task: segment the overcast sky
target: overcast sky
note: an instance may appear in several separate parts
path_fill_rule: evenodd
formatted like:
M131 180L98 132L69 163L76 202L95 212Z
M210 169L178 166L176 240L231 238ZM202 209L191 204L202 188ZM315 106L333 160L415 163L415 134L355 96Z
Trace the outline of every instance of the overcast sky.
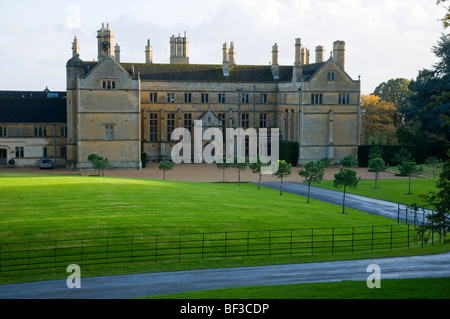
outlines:
M370 94L378 84L393 78L415 78L419 70L430 67L437 61L431 50L444 30L440 20L444 15L444 8L435 5L435 0L212 0L78 1L23 0L15 1L0 0L0 90L43 90L46 86L53 91L66 90L65 65L72 55L71 46L75 34L80 42L80 59L92 61L97 58L97 47L96 32L101 26L102 22L109 23L121 48L121 62L145 63L144 49L149 38L154 51L153 63L169 63L169 39L172 34L177 35L186 32L189 39L189 56L191 64L222 64L222 43L235 41L237 64L268 65L271 60L271 46L277 42L279 47L279 64L293 65L295 38L300 37L303 45L311 50L311 62L314 62L316 45L324 45L327 58L335 40L344 40L346 44L346 71L354 80L361 76L363 94Z

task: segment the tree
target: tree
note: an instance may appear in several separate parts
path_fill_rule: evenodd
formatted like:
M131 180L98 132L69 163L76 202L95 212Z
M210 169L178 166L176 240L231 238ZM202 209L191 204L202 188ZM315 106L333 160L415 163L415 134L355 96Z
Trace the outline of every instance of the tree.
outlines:
M438 158L434 156L430 156L425 160L425 164L428 165L432 166L433 170L433 177L437 176L436 175L435 172L436 168L440 168L441 167L442 159L438 159Z
M397 110L401 113L405 109L409 107L409 97L414 93L409 89L410 80L403 78L398 78L394 79L391 79L386 82L383 82L376 87L372 95L378 96L382 100L388 102L393 103Z
M88 161L92 163L94 171L94 176L96 173L96 165L94 163L99 157L99 155L93 153L88 156ZM99 177L100 173L100 172L98 172L97 174Z
M303 170L299 170L298 173L301 176L305 178L305 182L307 183L308 187L308 192L307 203L311 202L310 201L310 189L311 183L315 182L319 182L323 180L324 175L325 167L324 163L320 161L311 161L307 163L306 163Z
M412 157L411 153L405 148L401 148L398 153L395 154L394 158L391 159L392 163L397 164L401 164L404 162L413 162L414 160Z
M420 174L423 170L423 168L419 166L414 162L410 161L406 161L399 165L398 164L399 173L400 171L400 176L408 176L409 180L409 184L408 195L411 194L411 176L412 176Z
M450 7L445 7L447 11L443 19L441 19L443 23L444 28L446 28L450 26ZM436 0L436 4L438 5L447 1L448 0Z
M424 133L428 140L450 140L450 125L446 120L450 115L450 76L450 34L444 35L438 40L438 44L432 48L433 53L439 58L438 62L430 69L425 69L421 70L415 80L411 80L410 88L414 93L410 100L412 106L404 112L406 122L419 127L418 131Z
M341 168L339 172L333 176L335 177L334 181L334 187L339 188L343 186L344 188L343 192L343 196L342 213L345 214L345 199L347 187L350 188L356 188L358 184L358 182L362 179L356 177L356 171L353 170L348 168Z
M354 167L358 165L358 161L356 157L356 156L350 154L346 156L339 161L339 164L345 167Z
M100 171L103 177L104 175L104 171L112 168L107 158L104 158L96 154L91 154L88 156L88 160L92 163L94 170L94 175L96 169L98 172L98 176L100 176Z
M148 154L145 152L141 152L141 162L142 168L145 168L147 164L148 158Z
M443 165L443 169L439 176L439 179L436 185L438 192L431 192L427 195L422 196L427 203L433 207L434 211L427 215L427 219L431 222L423 225L419 230L419 234L422 235L429 229L431 232L436 231L443 237L445 242L448 241L446 234L450 229L450 160L447 160Z
M285 160L279 160L278 163L279 165L278 170L274 175L278 178L280 178L281 182L280 196L282 196L283 190L283 178L290 175L291 173L291 169L292 165L291 163L287 163Z
M240 187L240 181L241 181L240 177L241 171L245 170L247 168L248 164L247 159L245 158L235 157L234 160L234 164L233 162L232 167L236 168L238 171L238 184Z
M373 159L379 157L379 158L383 158L384 151L383 150L380 146L376 145L378 146L374 146L369 149L369 153L368 157L369 159Z
M375 190L377 187L377 182L379 178L379 173L386 170L387 167L384 160L380 157L375 157L371 159L369 159L369 171L371 172L375 172Z
M162 170L163 172L163 178L165 181L165 177L166 171L172 170L175 164L174 162L168 161L161 161L158 166L159 170Z
M331 166L331 159L327 157L325 157L319 160L319 161L323 163L326 169L327 168Z
M396 142L396 118L398 117L398 113L397 109L393 103L381 100L378 96L372 95L361 95L361 107L366 110L366 122L365 126L366 130L365 134L366 134L367 143L384 144L392 144Z
M222 163L216 163L216 167L219 169L222 169L223 178L223 182L225 182L225 170L230 168L233 167L233 163L227 163L225 158L224 157Z
M258 183L257 190L260 190L261 188L262 170L262 168L267 164L265 164L261 161L261 157L258 155L256 160L254 163L250 163L249 166L253 173L257 174L259 175L258 179Z

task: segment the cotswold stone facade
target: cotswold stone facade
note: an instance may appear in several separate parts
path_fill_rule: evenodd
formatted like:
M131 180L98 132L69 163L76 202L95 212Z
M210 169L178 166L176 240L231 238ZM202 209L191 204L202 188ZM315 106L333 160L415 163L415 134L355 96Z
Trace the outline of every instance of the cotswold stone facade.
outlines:
M115 168L141 168L140 153L145 151L152 162L170 158L172 148L178 141L171 140L171 132L178 127L192 129L195 120L202 120L203 127L241 128L279 128L280 139L299 142L299 164L327 157L336 161L349 154L356 155L362 130L360 106L360 81L352 79L345 71L345 44L342 40L333 42L333 53L328 59L324 59L324 46L316 47L314 63L310 63L310 51L302 46L301 39L295 39L295 60L293 65L278 65L278 45L272 47L272 61L270 65L240 65L236 63L236 49L233 43L223 45L223 62L215 65L189 63L188 39L186 35L170 37L170 64L153 63L150 39L145 48L145 63L124 63L120 61L120 47L114 44L113 30L104 25L97 31L98 51L98 61L87 62L80 60L78 38L73 41L73 56L67 63L67 167L80 169L91 167L86 157L93 152L108 158Z

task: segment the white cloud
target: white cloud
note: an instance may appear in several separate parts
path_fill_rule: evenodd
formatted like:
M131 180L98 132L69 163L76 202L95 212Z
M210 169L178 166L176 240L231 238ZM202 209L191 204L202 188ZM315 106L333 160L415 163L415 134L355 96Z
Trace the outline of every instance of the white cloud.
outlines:
M293 63L295 38L300 37L303 44L311 50L311 59L316 45L324 45L328 56L334 40L344 40L346 44L346 65L348 73L354 78L361 74L363 93L369 93L380 83L396 77L414 78L419 69L430 67L435 61L431 49L443 31L440 19L445 11L430 0L218 0L180 0L164 2L154 0L127 2L75 0L71 3L47 0L39 1L25 1L0 4L0 37L2 41L0 48L0 68L2 72L0 79L0 89L40 90L48 85L50 89L65 90L65 63L71 56L71 44L75 34L80 40L81 57L87 61L97 58L96 30L105 22L109 22L121 47L121 59L128 62L143 62L146 42L149 37L153 45L155 63L167 63L169 58L169 36L187 31L190 42L190 63L222 63L222 43L235 41L238 64L268 64L271 59L271 47L275 42L279 44L281 64L289 65ZM74 19L74 11L69 8L79 9L79 20Z

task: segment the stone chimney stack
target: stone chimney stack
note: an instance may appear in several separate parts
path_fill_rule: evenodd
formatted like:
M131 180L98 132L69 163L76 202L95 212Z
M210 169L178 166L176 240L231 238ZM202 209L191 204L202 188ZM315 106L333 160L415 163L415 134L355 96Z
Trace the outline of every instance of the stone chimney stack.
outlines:
M272 65L278 65L278 60L279 52L277 43L275 43L272 47Z
M114 40L114 36L113 31L109 29L109 24L108 22L106 29L103 22L102 24L102 28L97 31L98 47L98 60L100 61L104 56L109 55L113 55Z
M73 57L79 57L79 41L75 35L74 40L72 46L72 51Z
M301 52L302 50L301 43L301 39L296 37L295 42L295 58L293 70L293 74L292 81L294 84L303 80L302 77L302 56Z
M318 63L324 62L324 56L325 48L322 46L316 46L315 54L316 52L315 62Z
M275 43L272 47L272 61L271 66L272 74L274 79L279 79L279 69L278 58L279 52L277 43Z
M185 31L184 37L181 37L180 34L176 38L173 34L170 40L170 63L173 64L189 64L188 49L188 39Z
M188 57L189 55L188 44L188 40L186 31L184 31L184 38L182 39L183 43L182 48L183 46L183 55L184 57Z
M333 58L337 64L339 64L344 70L345 68L345 42L340 40L338 40L333 43Z
M147 46L145 48L145 58L146 64L150 64L153 63L152 60L152 53L153 55L152 46L150 44L150 39L148 39L147 44Z
M227 63L229 62L228 57L228 44L225 42L223 45L223 59L222 63Z
M229 65L230 67L229 59L229 51L227 42L226 41L223 45L223 57L222 66L223 76L229 76Z
M117 62L120 62L120 47L118 43L117 43L114 48L114 56Z
M300 38L296 38L295 41L295 58L294 65L296 66L300 66L301 64L301 40Z
M230 42L229 57L229 62L231 66L235 65L236 63L236 59L235 61L236 55L236 50L235 52L234 42Z

